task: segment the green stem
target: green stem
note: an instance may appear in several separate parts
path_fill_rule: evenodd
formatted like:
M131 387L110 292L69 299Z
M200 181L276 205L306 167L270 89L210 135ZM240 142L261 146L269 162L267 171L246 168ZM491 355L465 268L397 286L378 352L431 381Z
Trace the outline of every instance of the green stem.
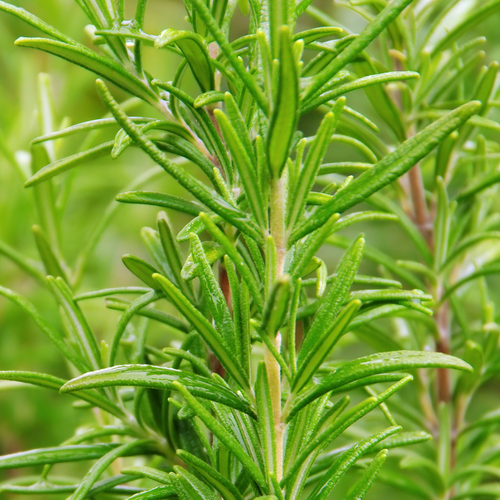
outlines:
M270 389L273 411L275 429L276 449L276 476L279 483L283 476L283 448L284 426L282 422L281 395L281 375L279 363L272 355L268 348L264 346L264 357ZM284 178L272 179L271 186L270 219L270 231L275 243L277 257L276 268L276 278L279 279L283 274L286 251L285 204ZM281 333L278 331L275 338L271 339L277 351L280 352L281 344Z

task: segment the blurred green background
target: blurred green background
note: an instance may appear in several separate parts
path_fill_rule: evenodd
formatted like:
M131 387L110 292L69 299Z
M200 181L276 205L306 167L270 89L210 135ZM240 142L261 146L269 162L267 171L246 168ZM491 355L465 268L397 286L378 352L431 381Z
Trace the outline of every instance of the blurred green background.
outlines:
M41 71L50 75L57 121L68 120L72 124L102 116L106 113L95 92L94 76L83 69L49 55L12 45L17 36L39 36L36 31L12 16L0 12L0 148L4 151L0 156L0 239L28 257L36 258L37 254L31 227L37 223L32 193L24 188L22 177L7 158L12 153L20 164L26 161L31 140L39 135L37 112L37 77ZM73 408L71 397L40 389L0 384L0 455L38 447L54 446L69 438L77 427L90 421L88 412ZM128 150L119 160L103 159L78 168L72 174L72 187L64 214L62 233L62 250L69 267L74 268L76 256L118 193L154 164L138 150ZM78 292L118 286L139 284L121 263L121 255L129 253L148 258L140 239L141 227L154 226L157 210L151 207L120 205L117 209L93 253ZM65 378L71 376L62 357L18 306L0 297L0 370L26 370L44 372ZM88 22L73 0L14 0L13 4L25 8L80 42L91 45L91 38L85 29ZM21 293L33 301L45 318L57 326L59 321L57 306L43 286L0 254L0 285ZM180 0L149 0L145 31L156 34L169 27L186 27L184 6ZM395 239L401 242L397 250L397 258L412 258L411 248L399 234L395 224L377 223L366 230L369 244L392 253ZM103 299L84 302L83 307L98 338L109 340L120 313L106 309ZM168 52L159 53L150 48L145 57L145 66L156 78L171 80L180 61ZM500 58L500 34L497 16L482 24L471 36L485 35L488 39L486 62ZM366 22L360 17L330 0L314 2L353 31L360 31ZM169 192L183 196L182 190L166 174L155 177L146 187L151 190ZM364 97L359 93L352 93L348 103L377 122ZM60 145L62 155L75 153L81 146L81 138L77 136ZM484 409L495 406L500 392L491 383L491 392L484 396ZM353 159L351 151L337 147L330 149L331 160ZM310 115L300 124L306 135L315 129L319 116ZM153 331L154 343L161 347L167 345L165 331ZM338 254L332 249L321 256L333 269ZM239 22L233 29L235 37L245 31L246 19L238 15ZM155 116L153 111L139 105L132 110L135 115ZM365 351L366 347L346 346L345 357ZM177 229L181 229L188 220L177 214L171 219ZM67 465L66 472L80 474L84 465ZM0 482L25 472L0 472ZM135 1L127 3L127 13L132 14ZM115 95L124 100L127 96L114 88ZM316 22L306 18L307 26L315 26Z

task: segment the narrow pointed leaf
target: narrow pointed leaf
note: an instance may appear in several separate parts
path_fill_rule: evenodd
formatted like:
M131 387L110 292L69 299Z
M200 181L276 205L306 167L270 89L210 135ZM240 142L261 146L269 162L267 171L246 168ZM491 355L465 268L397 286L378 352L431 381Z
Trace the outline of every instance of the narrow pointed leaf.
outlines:
M129 443L123 444L108 452L95 463L90 469L71 497L72 500L82 500L86 498L91 489L105 470L117 459L124 456L139 454L142 452L147 451L153 443L152 440L142 440Z
M295 229L292 235L292 240L296 241L321 225L334 213L341 213L361 202L371 195L402 175L437 146L444 138L466 121L479 110L481 104L475 100L454 110L430 125L413 137L404 142L401 146L378 162L368 171L364 173L352 182L328 203L316 211L312 217Z
M245 189L245 193L253 214L261 227L265 227L265 222L266 218L257 179L256 170L256 165L252 163L251 159L248 155L247 151L236 131L225 114L217 108L214 112L234 161Z
M335 319L332 324L328 324L326 331L318 342L318 348L311 350L302 360L293 383L293 390L296 392L303 388L312 378L322 363L327 357L338 340L342 336L352 319L357 313L361 305L361 301L353 299Z
M0 380L5 380L19 382L44 387L59 391L64 384L65 380L46 374L40 373L21 371L0 371ZM98 393L93 391L84 391L74 396L89 403L93 406L98 407L119 418L124 418L123 411L107 398L102 396Z
M62 58L91 71L96 74L107 79L118 86L136 96L155 106L158 101L158 98L151 89L140 80L127 71L124 67L110 59L99 55L82 45L74 43L70 44L54 40L39 38L20 38L15 42L18 46L34 48L44 51Z
M365 242L364 238L360 237L355 240L347 251L339 264L337 272L337 278L328 291L324 301L319 309L303 343L299 352L297 362L299 371L303 370L303 366L318 350L322 349L323 344L331 332L335 325L334 321L348 295L351 286L360 264Z
M93 369L97 369L101 368L101 360L100 351L95 337L87 321L80 308L72 298L72 294L67 285L61 278L54 278L49 276L47 279L50 287L60 304L73 328L82 351L86 357L88 362Z
M224 341L211 324L205 317L188 299L184 294L179 290L166 278L160 275L154 275L154 277L167 297L175 306L193 325L198 332L215 354L221 363L239 385L245 389L249 387L249 383L247 379L241 372L241 368Z
M188 372L166 367L137 364L133 365L120 365L84 374L66 383L60 391L64 393L94 388L120 386L146 387L151 389L170 390L175 388L173 383L178 380L196 396L226 405L254 416L254 412L246 401L231 390L220 385L207 378Z
M191 244L191 249L194 261L199 267L197 274L201 283L217 330L226 343L231 353L235 351L235 332L233 322L226 299L208 261L200 240L197 236L192 233L190 238Z
M401 426L393 426L379 433L373 435L361 441L350 450L337 461L331 467L320 480L320 484L314 490L310 497L319 500L326 500L333 489L344 474L351 468L353 464L369 451L375 445L386 438L400 431Z
M393 372L403 369L426 368L448 368L466 371L473 370L470 365L458 358L440 353L412 351L393 351L384 353L380 353L354 360L344 365L332 374L325 377L315 386L298 397L293 405L293 413L315 399L332 390L359 379L377 374Z
M26 181L25 186L28 187L34 186L46 180L78 166L86 164L94 160L110 154L113 147L113 141L104 143L89 150L79 153L70 156L53 162L39 170L29 179Z
M358 481L348 493L344 500L362 500L370 488L383 465L387 457L387 450L381 450L364 473L362 478Z
M177 450L177 455L187 464L194 468L201 477L221 494L224 499L231 500L243 500L244 498L235 486L219 472L202 460L184 450Z
M279 33L280 37L279 70L278 86L276 92L276 101L273 105L273 111L269 127L269 132L267 140L267 150L268 164L272 177L277 178L281 177L282 172L288 158L291 144L297 126L299 114L299 93L297 69L292 47L293 43L288 26L282 26Z
M179 197L172 195L161 193L142 191L123 192L116 196L116 200L122 203L139 204L158 206L159 207L172 209L176 211L188 214L196 217L203 210L203 206L195 202L189 201Z
M161 33L155 40L155 48L159 49L165 46L175 43L184 55L202 91L206 92L214 89L214 78L212 66L210 63L210 56L201 36L195 33L188 31L180 31L169 28Z
M264 363L260 363L258 369L255 387L257 406L258 420L260 429L260 433L263 444L264 452L264 459L266 471L271 472L276 472L276 443L274 417L269 383Z
M345 99L339 99L336 104L334 110L326 115L319 128L313 143L308 152L304 165L297 182L295 191L291 199L291 205L289 209L288 222L288 227L293 228L303 213L307 198L312 188L327 148L340 118Z
M35 466L37 465L63 463L86 460L92 460L101 457L110 451L118 447L120 443L108 443L104 444L80 445L63 446L51 448L38 449L6 455L0 457L0 469L10 469Z
M267 490L267 486L265 480L256 464L250 458L240 444L230 432L214 418L210 412L192 396L190 392L179 382L174 382L176 387L182 394L189 405L194 410L196 414L203 422L223 444L228 450L232 452L241 463L251 477L262 489Z

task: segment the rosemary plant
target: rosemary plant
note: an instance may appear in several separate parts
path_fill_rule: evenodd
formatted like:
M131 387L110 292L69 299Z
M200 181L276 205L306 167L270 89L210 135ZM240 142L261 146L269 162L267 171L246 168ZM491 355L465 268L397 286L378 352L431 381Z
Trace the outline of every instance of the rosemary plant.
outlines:
M0 470L44 465L39 479L2 482L3 493L64 495L68 498L191 499L362 499L389 456L395 457L378 477L392 488L401 488L413 499L500 497L498 485L480 481L498 473L494 429L500 417L496 412L466 425L466 409L478 388L498 371L498 328L484 276L498 272L498 250L484 253L483 241L500 238L491 199L482 195L500 180L494 169L499 147L477 132L500 127L485 115L495 104L496 62L477 75L473 89L463 82L479 63L482 38L463 42L462 37L475 25L500 9L500 1L479 2L461 19L464 2L395 0L337 2L368 20L365 28L357 35L305 0L184 0L190 31L166 26L161 34L149 34L145 25L147 1L76 0L91 24L94 49L77 41L19 7L0 1L0 10L20 18L43 33L44 37L17 39L16 46L40 49L91 71L99 77L95 85L107 116L72 126L56 127L47 75L39 77L40 136L32 141L30 174L25 183L35 197L38 224L33 230L41 262L33 262L2 242L0 252L45 286L60 307L63 329L51 324L28 300L12 290L0 287L0 294L21 306L68 361L68 379L27 371L0 371L0 379L45 387L79 398L78 407L93 408L97 423L58 446L0 456ZM150 205L161 208L154 228L144 228L141 235L152 261L125 254L122 262L143 285L80 292L86 266L116 203L105 214L74 265L65 262L60 199L71 197L71 175L61 174L99 158L116 159L133 146L156 163L115 199L121 203ZM359 224L370 227L378 220L399 225L419 254L415 261L401 261L396 242L393 256L376 249L351 230ZM101 298L121 315L109 342L97 338L79 304ZM174 54L181 61L171 82L154 77L155 67L144 66L147 47ZM185 189L186 196L137 189L161 174L168 176ZM53 464L94 460L79 480L52 474ZM353 338L372 346L371 355L341 360L338 350ZM480 284L483 316L469 318L466 289L478 279ZM374 110L375 122L347 104L350 91L364 91ZM55 145L76 135L86 137L77 153L62 157ZM399 394L415 377L420 411L404 403ZM332 268L319 256L332 245L345 250ZM231 36L235 16L247 16L249 30L237 39ZM304 137L301 116L320 117L315 135ZM381 277L359 272L365 258L381 265ZM331 143L353 147L352 161L341 161ZM148 330L155 324L163 331L160 349L149 340ZM128 116L138 100L149 106L148 116ZM178 212L191 219L178 233L171 217ZM334 489L347 474L350 486ZM380 409L385 421L369 420ZM451 19L456 21L450 30L441 29ZM102 142L111 129L114 139ZM123 102L123 90L133 97Z

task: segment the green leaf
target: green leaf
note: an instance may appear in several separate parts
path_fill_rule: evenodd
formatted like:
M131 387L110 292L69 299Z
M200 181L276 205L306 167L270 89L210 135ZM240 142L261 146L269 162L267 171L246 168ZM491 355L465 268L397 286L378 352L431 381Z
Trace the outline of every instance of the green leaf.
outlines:
M118 447L120 443L107 443L105 444L79 445L62 446L51 448L38 449L6 455L0 457L0 469L12 469L47 464L52 464L88 460L93 460L101 457L110 451Z
M201 36L195 33L188 31L180 31L170 28L163 31L155 40L155 48L159 49L171 44L175 43L184 55L202 91L206 92L214 89L214 76L209 54Z
M379 433L373 435L361 441L340 457L324 475L320 480L318 485L310 495L308 499L326 500L332 490L347 471L363 456L379 442L401 430L401 426L393 426Z
M67 279L63 268L64 264L58 258L55 253L42 230L39 226L36 225L31 228L34 235L37 248L45 268L46 274L56 277L60 277L66 280Z
M267 152L268 164L272 177L277 178L281 176L286 163L299 118L299 95L298 74L293 51L293 43L288 26L281 26L279 33L279 54L279 69L278 86L276 90L276 101L273 105L273 111L269 125L269 130L267 138Z
M192 284L186 282L184 277L182 274L182 258L181 253L174 236L168 220L164 214L160 214L157 219L157 223L158 233L166 260L176 282L185 295L191 299L194 295Z
M221 111L215 108L214 113L220 126L228 147L241 178L245 191L246 197L253 213L258 223L262 228L266 226L266 217L258 184L256 172L256 165L252 163L247 151L238 134L226 115Z
M187 494L190 500L219 500L219 496L216 495L211 488L210 488L203 482L195 476L179 466L174 466L174 469L177 473L178 480Z
M143 316L163 323L184 333L188 333L191 327L186 323L160 310L150 307L145 306L140 309L135 311L135 315ZM126 311L130 306L132 302L116 299L106 299L106 307L113 310ZM148 288L144 291L148 292Z
M322 26L317 28L314 28L297 33L293 37L294 41L301 39L306 44L316 41L322 38L328 37L342 33L342 28L330 26Z
M11 14L37 29L63 42L70 44L76 44L76 42L65 34L60 32L45 22L24 9L21 8L2 1L0 1L0 10Z
M265 365L262 361L258 367L255 388L257 406L257 410L260 433L263 445L263 452L266 471L271 473L276 471L276 441L273 408L270 389Z
M0 380L14 381L48 388L59 391L66 381L64 380L47 374L22 371L0 371ZM98 407L119 418L123 418L124 414L122 410L108 399L93 391L84 391L74 396L95 406Z
M477 100L463 105L436 121L414 136L406 141L394 151L375 164L370 170L362 174L339 193L327 204L320 208L306 221L294 229L291 237L292 241L296 241L320 226L334 213L341 213L361 202L406 172L433 149L437 144L479 110L481 105Z
M500 171L494 171L494 172L481 176L473 180L472 181L469 186L465 187L458 195L456 199L459 202L465 201L474 195L475 195L499 182L500 182Z
M153 440L142 440L124 444L109 451L103 456L92 466L71 497L72 500L82 500L86 498L92 487L104 471L118 458L129 455L135 455L150 449L153 444Z
M264 113L268 114L269 108L269 104L265 96L259 87L255 79L245 68L242 60L238 57L224 33L222 32L207 6L203 0L190 0L193 6L205 25L212 35L234 70Z
M285 318L288 310L291 288L291 280L290 276L285 274L277 280L275 282L266 302L263 315L262 326L262 330L271 338L275 337Z
M100 351L95 337L88 323L81 310L72 297L72 294L66 283L60 278L54 278L50 276L47 279L50 288L60 304L73 328L76 338L81 350L87 361L93 369L98 369L102 367Z
M379 353L357 359L345 364L334 373L323 378L319 383L296 398L290 413L289 418L304 406L326 393L356 380L376 374L393 372L402 369L429 368L450 368L465 371L471 371L472 367L460 359L455 357L440 353L412 351L393 351Z
M83 152L74 154L70 156L53 162L37 171L31 178L26 181L25 187L31 187L73 168L82 165L86 165L90 161L109 155L113 147L114 142L110 141Z
M287 224L289 228L293 228L298 220L302 215L304 210L307 198L316 179L317 174L330 141L340 118L345 101L344 98L338 99L332 112L326 114L320 126L306 157L303 169L297 182L295 191L291 197Z
M188 372L161 366L134 364L136 365L118 365L108 368L84 374L69 381L60 389L62 393L85 390L93 388L123 386L143 387L162 390L170 390L175 389L173 383L178 380L193 393L197 396L229 406L253 416L254 412L246 400L240 397L231 390L207 378Z
M124 255L122 258L122 262L124 263L126 268L133 274L139 278L143 283L147 285L154 290L159 290L158 284L151 276L158 272L154 267L138 257L134 255Z
M202 245L206 260L207 260L210 266L225 255L225 249L213 241L204 241ZM189 281L195 278L201 271L199 264L193 260L193 254L190 254L184 264L181 271L181 275L184 280Z
M0 242L0 253L9 259L16 264L22 269L29 274L43 283L45 282L45 278L46 274L42 272L38 263L29 259L23 255L14 248L1 241Z
M241 387L245 389L249 388L249 381L243 373L239 364L234 357L224 341L211 324L199 310L191 303L185 295L179 290L166 278L160 275L154 275L154 279L156 279L166 296L194 327L217 357L221 363L228 372Z
M353 61L412 1L413 0L397 0L392 2L378 14L376 18L366 26L359 36L352 41L324 70L316 76L311 84L306 90L303 97L304 101L312 97L334 76L349 63Z
M159 486L143 492L141 492L127 498L127 500L162 500L166 498L177 497L177 492L175 486Z
M308 352L299 365L296 376L293 382L293 389L296 393L305 386L312 378L339 339L345 332L348 327L350 322L357 313L362 303L358 300L353 300L344 308L332 322L326 325L325 331L317 343L317 348ZM300 357L302 350L299 354L299 363Z
M325 225L310 235L302 244L298 249L295 254L293 261L291 265L290 274L295 277L301 277L306 271L307 267L327 238L334 232L339 216L338 214L334 214L325 224Z
M159 99L153 91L140 80L134 76L121 65L111 59L99 55L82 45L74 42L70 44L54 40L39 38L25 38L21 37L14 42L19 46L34 48L44 51L62 58L82 67L110 81L125 90L149 103L155 107L157 106Z
M383 465L387 457L387 450L381 450L364 473L362 478L351 488L345 498L345 500L362 500L370 488Z
M447 287L445 293L441 296L440 302L444 301L452 294L457 290L469 282L487 275L494 275L500 273L500 265L489 265L483 267L476 271L469 274L468 275L452 284L451 286Z
M168 473L165 472L156 468L143 466L129 466L122 470L122 474L126 474L137 475L165 484L170 484L170 479Z
M109 364L111 367L114 363L117 355L120 342L128 324L134 315L139 311L162 297L161 292L155 290L141 296L130 303L121 316L115 331L111 347L109 353Z
M261 309L263 308L262 297L260 293L260 285L256 280L252 272L246 264L241 256L229 239L225 235L216 225L208 215L201 213L200 218L204 223L206 228L212 236L224 249L226 253L233 263L247 284L255 304Z
M337 417L333 425L329 425L321 432L314 436L300 452L291 466L286 472L281 484L286 485L293 479L309 456L316 450L323 450L335 439L339 436L348 428L364 416L383 403L396 392L414 379L409 375L398 374L399 380L394 384L376 397L371 396L342 415L340 414L346 407L350 399L339 400L338 409L334 409L335 413ZM385 381L394 381L393 377ZM378 382L384 382L380 378ZM341 405L340 401L344 401Z
M200 240L195 234L191 233L190 243L194 262L199 266L197 273L199 278L217 330L229 348L230 352L234 352L236 348L235 341L235 331L233 322L230 311L223 292L212 270L211 265L207 259Z
M360 78L352 82L345 84L323 93L317 98L304 104L301 109L301 114L304 114L315 109L328 102L353 91L380 84L419 78L420 74L410 71L402 71L400 72L393 72L376 74Z
M186 401L196 414L230 452L231 451L240 462L252 479L265 491L268 489L265 480L256 464L255 464L232 434L212 416L210 412L192 396L190 392L179 382L173 382L177 390L182 393Z
M203 479L220 493L224 499L231 500L243 500L244 498L235 486L219 472L204 461L189 453L184 450L177 450L177 455L188 465L194 468L196 471Z
M72 364L81 371L87 371L89 367L88 363L74 352L65 341L62 335L43 319L35 308L33 304L20 295L6 288L0 287L0 294L21 307L33 320L40 329L46 336Z
M347 325L342 322L338 326L340 330L336 329L335 319L347 297L361 261L365 240L360 236L352 244L339 263L337 271L337 278L330 288L322 304L319 309L302 345L297 360L299 373L303 375L301 387L315 372L305 374L304 370L312 358L316 356L319 351L323 352L323 345L329 337L332 341L331 348ZM347 314L347 323L356 312L354 309L352 314ZM294 383L295 390L298 379Z

